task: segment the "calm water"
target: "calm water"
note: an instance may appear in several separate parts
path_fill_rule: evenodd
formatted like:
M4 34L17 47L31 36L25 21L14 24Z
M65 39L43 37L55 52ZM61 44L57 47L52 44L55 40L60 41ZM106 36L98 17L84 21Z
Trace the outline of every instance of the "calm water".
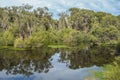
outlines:
M103 47L99 47L91 48L86 47L82 49L76 48L78 49L57 49L45 48L33 51L16 51L4 50L0 50L0 80L86 80L85 78L93 76L93 72L101 69L102 66L108 63L111 63L114 59L114 55L110 55L114 53L114 52L113 48L107 47L108 48Z

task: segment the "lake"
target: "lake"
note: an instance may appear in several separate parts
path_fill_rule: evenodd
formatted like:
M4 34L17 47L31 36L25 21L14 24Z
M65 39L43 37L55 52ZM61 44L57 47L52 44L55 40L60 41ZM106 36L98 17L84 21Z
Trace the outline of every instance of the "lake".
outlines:
M94 47L90 48L89 47L79 48L70 48L66 49L62 48L61 49L57 48L56 49L50 48L41 48L36 50L28 51L22 51L4 50L0 50L0 80L90 80L89 78L93 77L94 72L102 69L101 67L106 64L110 63L114 60L115 56L114 55L115 51L113 47L104 47L96 46L98 47Z

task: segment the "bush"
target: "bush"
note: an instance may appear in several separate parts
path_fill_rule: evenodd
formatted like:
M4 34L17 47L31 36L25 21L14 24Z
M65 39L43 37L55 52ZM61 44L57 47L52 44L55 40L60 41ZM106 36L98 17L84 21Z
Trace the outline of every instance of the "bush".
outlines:
M120 80L120 57L116 58L115 62L112 63L114 64L110 64L103 67L105 68L101 71L96 73L96 77L99 77L100 79L101 80Z
M47 35L48 35L46 31L41 31L37 32L25 39L25 47L27 48L40 47L47 44L49 42L46 42L50 39L47 39Z
M75 44L79 41L76 39L79 39L80 35L79 34L80 32L76 30L74 30L70 28L67 29L64 29L60 30L57 32L58 42L61 44L71 44L75 42ZM79 36L78 37L78 35L79 35Z
M25 44L22 38L17 38L14 42L14 47L19 48L24 48L25 46Z
M44 39L41 35L39 38L36 34L36 36L31 36L28 38L26 38L25 43L25 47L28 48L40 47L44 45Z
M13 45L14 41L14 37L12 33L8 31L5 31L2 36L2 43L6 46Z

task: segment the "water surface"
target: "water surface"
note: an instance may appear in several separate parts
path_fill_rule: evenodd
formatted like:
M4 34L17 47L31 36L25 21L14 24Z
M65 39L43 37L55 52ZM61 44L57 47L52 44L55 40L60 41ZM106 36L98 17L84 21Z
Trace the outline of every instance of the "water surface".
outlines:
M18 51L4 50L0 50L0 80L85 80L85 78L93 76L93 72L101 70L101 67L106 64L111 63L114 59L114 55L112 55L114 52L113 48L109 47L98 47L90 48L86 47L82 49L81 48L73 49L58 49L46 48L42 48L37 50L31 51Z

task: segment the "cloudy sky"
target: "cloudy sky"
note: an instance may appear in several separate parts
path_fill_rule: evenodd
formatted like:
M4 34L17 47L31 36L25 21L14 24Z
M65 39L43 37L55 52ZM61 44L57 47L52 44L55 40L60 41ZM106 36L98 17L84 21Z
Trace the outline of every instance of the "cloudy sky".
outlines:
M103 11L108 13L112 13L112 14L116 15L120 14L120 0L0 0L0 5L1 7L10 6L16 5L29 4L34 6L34 8L39 7L45 7L45 6L49 8L51 12L55 13L53 14L58 14L59 12L63 12L72 7L76 7L81 8L90 9L96 11Z

